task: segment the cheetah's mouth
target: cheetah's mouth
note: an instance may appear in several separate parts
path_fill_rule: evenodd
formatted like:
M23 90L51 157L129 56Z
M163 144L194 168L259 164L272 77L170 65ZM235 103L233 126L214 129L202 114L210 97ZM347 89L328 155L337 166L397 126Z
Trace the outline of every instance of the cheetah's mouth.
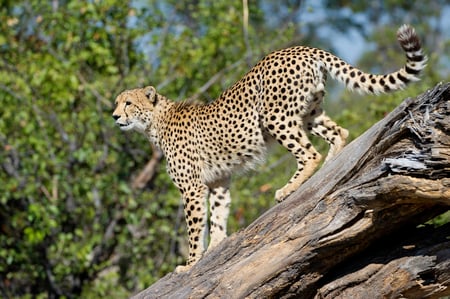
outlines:
M132 123L117 123L118 126L119 124L120 129L125 131L128 130L132 129L133 125Z
M132 129L133 127L133 123L127 122L122 122L118 120L117 119L116 123L120 128L120 129L125 131L128 130Z
M144 132L145 130L145 125L140 123L140 122L129 120L130 121L122 122L116 122L117 126L118 124L119 126L122 131L126 131L135 130L139 132Z

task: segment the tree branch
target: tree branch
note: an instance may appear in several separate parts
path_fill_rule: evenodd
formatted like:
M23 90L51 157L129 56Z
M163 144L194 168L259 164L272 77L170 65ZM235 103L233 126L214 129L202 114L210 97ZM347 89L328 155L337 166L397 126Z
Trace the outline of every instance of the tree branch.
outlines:
M133 179L131 185L133 189L143 189L154 177L157 172L159 164L163 158L163 154L160 149L159 149L155 146L152 143L151 148L152 146L152 156L151 158L142 171L138 174L136 178Z

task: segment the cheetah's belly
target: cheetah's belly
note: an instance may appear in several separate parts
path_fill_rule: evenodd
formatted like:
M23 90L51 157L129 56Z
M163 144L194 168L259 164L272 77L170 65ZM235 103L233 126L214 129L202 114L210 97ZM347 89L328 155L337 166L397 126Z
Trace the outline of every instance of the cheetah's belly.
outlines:
M201 170L201 176L204 182L211 182L225 178L236 172L254 169L265 161L267 147L261 129L258 127L253 130L253 135L243 134L229 130L227 135L232 138L220 138L220 134L199 148L199 154Z

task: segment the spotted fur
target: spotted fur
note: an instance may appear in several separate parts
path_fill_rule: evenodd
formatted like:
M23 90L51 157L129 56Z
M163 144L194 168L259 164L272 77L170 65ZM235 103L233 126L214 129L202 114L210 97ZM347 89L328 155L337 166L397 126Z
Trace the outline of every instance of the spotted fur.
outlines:
M186 267L178 267L178 271L184 271L197 262L203 254L207 221L208 197L210 214L210 248L216 246L226 235L226 228L231 198L229 191L230 176L238 170L252 169L264 161L267 137L273 137L296 157L297 169L287 184L276 192L275 198L280 202L299 187L313 172L322 158L308 139L308 133L322 137L330 146L326 162L341 150L348 135L348 131L340 127L327 116L321 107L327 74L342 82L349 88L360 92L377 94L400 89L411 81L418 80L418 75L425 66L426 58L422 51L420 42L413 28L404 24L398 31L398 40L406 55L406 65L397 71L386 75L367 74L348 64L339 58L323 50L301 46L289 48L274 52L265 57L240 80L221 94L217 100L209 104L201 105L173 102L157 92L153 86L124 91L116 98L116 108L112 115L122 130L135 130L144 134L164 152L167 162L167 170L182 195L189 238L189 259Z

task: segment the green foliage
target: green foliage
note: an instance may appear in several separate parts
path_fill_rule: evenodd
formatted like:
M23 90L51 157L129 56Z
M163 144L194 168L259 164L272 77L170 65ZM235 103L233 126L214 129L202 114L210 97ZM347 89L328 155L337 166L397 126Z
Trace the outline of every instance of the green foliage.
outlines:
M148 142L141 135L121 133L111 119L112 100L121 90L150 84L157 86L161 93L178 100L193 96L200 101L210 101L241 76L267 52L296 43L315 45L330 44L330 39L319 39L316 34L318 26L329 26L321 21L304 24L298 20L298 14L315 14L313 7L301 5L294 1L280 1L275 8L270 1L249 2L248 29L242 15L242 3L238 1L117 1L51 1L23 0L5 1L0 10L0 257L0 289L2 296L20 298L103 298L123 298L149 285L183 262L186 249L185 227L178 194L163 167L145 190L132 190L130 180L143 166L149 158ZM436 39L424 79L404 92L381 98L343 94L340 101L327 101L328 112L355 137L392 109L407 95L416 94L439 81L449 80L448 57L449 41ZM274 204L273 193L288 180L293 171L292 158L278 147L258 171L234 177L232 193L234 199L229 224L231 233L246 226ZM373 32L372 41L382 48L374 56L372 51L362 58L361 64L366 71L387 71L392 69L390 61L400 66L403 60L392 45L395 32L387 26ZM335 6L329 13L342 28L354 28L355 24ZM439 17L439 10L429 8L421 16L419 31L428 32L435 29L427 27L426 18ZM349 7L360 13L371 15L368 4L351 0ZM406 9L404 1L391 1L396 14ZM322 153L327 149L320 143Z
M118 244L127 244L130 237L129 226L133 225L132 219L141 216L133 211L140 205L130 206L131 202L145 200L146 196L134 196L125 180L134 167L145 162L145 153L133 153L128 149L136 141L119 139L110 120L111 98L122 88L117 84L130 73L122 67L121 57L126 54L132 68L139 57L137 52L121 53L130 50L139 31L122 25L128 14L133 11L126 2L114 1L105 3L73 1L58 8L32 1L21 7L2 8L1 46L2 58L0 69L1 87L0 99L2 106L0 121L1 160L4 172L0 172L1 194L0 274L3 283L12 286L4 293L8 296L47 293L69 297L79 295L85 283L97 277L100 272L120 262L127 255L119 255L119 261L110 260L112 255L117 253ZM143 215L142 219L150 222L150 215Z

